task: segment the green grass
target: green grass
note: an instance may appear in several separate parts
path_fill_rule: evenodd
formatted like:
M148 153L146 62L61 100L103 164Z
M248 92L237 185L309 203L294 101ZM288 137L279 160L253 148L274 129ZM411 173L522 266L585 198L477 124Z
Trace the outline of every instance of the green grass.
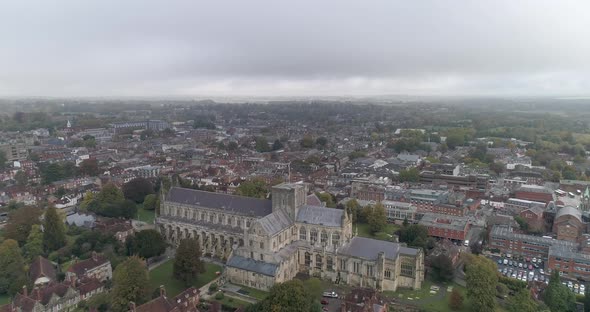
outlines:
M251 305L248 302L240 300L236 298L225 295L223 299L219 300L215 299L211 299L211 301L217 301L221 303L222 305L227 306L231 308L236 309L240 307L245 307Z
M167 293L169 297L173 297L186 289L183 284L172 277L173 264L173 260L169 260L156 268L149 273L151 288L155 289L164 284ZM193 286L199 288L205 285L217 277L216 273L217 271L222 272L222 267L218 265L210 263L205 263L206 272L199 275L198 279Z
M363 237L372 238L380 240L391 241L393 240L393 233L401 227L399 225L393 224L388 223L383 231L372 234L370 230L369 225L365 223L356 223L353 228L353 231L356 231L358 228L358 236Z
M0 306L5 304L9 303L10 299L10 298L11 297L6 294L0 294Z
M269 293L268 292L252 288L240 285L240 293L257 299L260 300L261 300L267 297Z
M154 223L155 215L155 211L153 210L147 210L143 209L143 204L142 206L141 204L137 206L138 210L137 216L137 220L148 223L148 224L152 224Z

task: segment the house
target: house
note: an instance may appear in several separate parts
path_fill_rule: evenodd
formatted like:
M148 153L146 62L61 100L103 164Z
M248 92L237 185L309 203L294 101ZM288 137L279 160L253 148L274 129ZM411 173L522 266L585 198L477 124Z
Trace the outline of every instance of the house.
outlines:
M544 230L545 221L544 220L544 209L540 207L536 206L522 211L518 214L528 225L529 231L539 232Z
M100 255L93 251L91 258L75 263L67 270L66 274L66 278L69 279L73 277L80 279L83 277L95 278L102 282L108 280L112 279L112 269L110 261L104 255Z
M388 306L386 302L382 299L380 295L375 289L369 288L353 288L349 294L347 294L341 304L340 312L388 312Z
M29 278L33 283L36 286L44 284L47 284L56 280L56 272L54 264L50 261L42 256L38 256L31 264L29 268Z
M130 304L129 312L200 312L197 308L200 297L199 290L193 287L187 289L175 297L170 299L166 294L165 288L160 285L160 296L144 304L137 306L132 301Z

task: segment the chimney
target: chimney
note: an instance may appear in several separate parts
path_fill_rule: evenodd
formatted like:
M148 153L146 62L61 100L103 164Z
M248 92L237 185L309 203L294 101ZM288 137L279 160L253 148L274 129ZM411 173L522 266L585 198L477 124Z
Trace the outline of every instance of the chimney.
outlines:
M35 298L37 301L41 301L41 295L40 291L38 287L35 287L33 291L35 294Z
M28 297L28 290L26 285L24 285L23 284L22 289L23 296Z
M97 253L94 251L92 253L92 258L94 262L95 260L95 263L98 259Z
M136 310L136 304L132 301L130 301L129 304L129 311L131 312L135 312Z
M166 291L164 285L160 285L160 295L161 297L165 297L166 295Z
M71 286L74 288L76 287L76 276L72 274L70 277Z

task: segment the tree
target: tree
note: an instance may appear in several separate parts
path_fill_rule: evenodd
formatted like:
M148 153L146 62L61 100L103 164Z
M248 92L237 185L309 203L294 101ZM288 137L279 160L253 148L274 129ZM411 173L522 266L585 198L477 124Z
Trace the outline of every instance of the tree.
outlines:
M26 242L23 248L24 254L30 262L37 257L44 254L43 241L44 236L42 231L40 225L36 224L32 226L32 228Z
M38 207L30 206L25 206L16 210L9 214L9 218L7 223L4 229L4 234L5 238L9 239L13 239L17 241L21 246L26 242L31 231L33 225L41 223L39 219L42 213Z
M257 304L250 306L245 310L251 312L255 311L266 312L272 312L276 311L287 312L310 312L312 308L312 301L313 297L309 296L302 281L300 280L294 279L287 282L274 285L271 289L268 296Z
M490 164L489 169L495 173L496 175L500 175L504 170L504 164L503 164L499 162L494 162Z
M358 218L358 215L361 209L361 207L357 200L356 199L352 199L348 201L345 206L346 207L346 211L351 217L353 222L356 222Z
M27 185L28 181L28 177L26 173L24 171L20 170L15 174L14 180L15 179L17 185L19 186L23 186Z
M255 147L256 151L261 152L266 152L270 151L270 148L267 140L266 137L260 136L255 138Z
M0 170L2 170L6 168L6 165L7 159L4 151L0 150Z
M552 274L548 285L544 293L544 301L552 312L562 311L565 312L572 312L576 311L576 303L575 295L565 285L561 284L558 270L554 270Z
M474 256L469 264L468 262L466 277L467 291L467 295L470 299L474 308L478 311L487 312L491 312L495 311L496 303L495 294L497 289L495 289L498 279L496 272L496 266L494 262L482 256Z
M451 133L453 134L448 135L445 143L450 149L454 149L458 146L461 146L465 144L465 138L463 134L459 133Z
M327 192L317 192L316 195L320 200L326 204L326 207L335 208L336 206L333 195Z
M420 180L420 174L419 170L415 167L410 168L406 170L407 169L400 170L399 174L399 178L400 182L419 182Z
M383 230L387 224L387 219L385 209L381 203L377 203L373 208L371 212L367 217L367 220L371 233L375 234L375 233L383 231Z
M431 270L434 280L441 282L447 282L452 280L454 275L454 270L453 266L452 261L449 257L443 254L440 254L432 259L431 264Z
M314 142L313 138L309 135L305 135L301 140L300 142L300 146L304 148L311 148L314 146Z
M66 240L65 225L60 217L57 212L56 207L49 207L45 214L43 228L44 228L43 235L43 246L45 251L49 253L50 252L55 251L66 245Z
M88 191L84 194L82 202L80 204L80 210L85 211L87 211L88 207L88 206L94 199L95 195L93 192L89 191Z
M537 304L533 300L530 295L530 291L526 288L522 288L517 291L515 295L509 298L507 303L507 308L509 312L537 312Z
M233 141L232 141L230 142L229 142L227 146L227 150L231 152L237 151L239 147L237 142Z
M156 206L157 196L154 194L150 194L146 196L143 203L143 206L145 210L155 210Z
M149 299L149 284L148 271L145 264L140 258L133 256L118 265L113 274L112 307L113 311L118 312L123 312L128 310L129 302L134 302L139 305Z
M268 190L265 181L257 178L250 181L244 181L238 186L236 190L236 194L238 195L257 198L263 199L267 197Z
M27 285L27 281L24 261L17 241L10 239L8 239L0 244L0 294L7 294L11 296L15 294L25 285Z
M319 147L323 148L327 145L328 141L327 138L323 137L318 137L315 142Z
M483 246L481 242L479 241L475 241L471 243L469 247L472 254L478 255L482 253L483 251Z
M519 225L520 229L526 232L528 231L528 226L529 226L525 219L520 216L515 216L514 219Z
M174 278L182 282L187 287L193 284L197 279L199 275L204 272L205 268L203 263L201 260L201 248L197 239L193 238L185 238L180 241L176 254L173 266L173 274Z
M97 159L86 159L81 162L80 167L80 174L88 176L96 176L99 174L99 170L98 163Z
M137 255L143 258L150 258L161 255L165 252L167 245L162 236L158 231L151 229L147 230L143 230L137 233L133 236L128 238L126 243L127 245L129 255Z
M463 303L464 299L462 294L459 292L457 288L454 288L451 293L449 303L449 307L453 310L455 311L460 310L463 308Z
M426 248L426 244L428 240L428 229L422 225L416 224L411 224L406 227L402 228L399 233L399 238L400 242L408 243L408 246L415 247Z
M131 200L135 201L137 203L142 203L145 197L149 194L153 194L154 190L153 186L151 182L144 178L136 178L123 185L123 193L125 198Z
M116 203L122 202L125 198L123 193L115 184L111 183L106 183L96 197L96 199L99 203L101 205Z
M310 296L311 296L314 301L318 301L322 298L323 288L321 280L315 277L311 277L303 282L304 286L305 289Z
M585 287L584 296L584 301L583 299L584 307L584 312L590 312L590 285L587 284Z
M278 139L276 140L275 140L272 146L272 150L274 151L279 150L284 148L284 146Z

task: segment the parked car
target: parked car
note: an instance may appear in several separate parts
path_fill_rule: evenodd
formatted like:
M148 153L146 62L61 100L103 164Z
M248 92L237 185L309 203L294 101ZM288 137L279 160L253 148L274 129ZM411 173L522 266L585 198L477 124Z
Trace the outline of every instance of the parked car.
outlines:
M536 263L537 261L536 257L535 259L534 257L532 260L533 263Z
M504 259L503 262L504 265L507 265L509 263L508 259Z
M542 268L540 269L539 270L540 274L545 274L544 270Z
M528 268L529 270L533 270L533 265L529 265Z
M334 298L338 298L338 294L336 292L332 291L327 291L323 293L323 297Z
M519 268L523 268L523 263L519 263L518 266Z
M328 300L324 299L322 299L321 302L322 305L326 305L329 304Z

